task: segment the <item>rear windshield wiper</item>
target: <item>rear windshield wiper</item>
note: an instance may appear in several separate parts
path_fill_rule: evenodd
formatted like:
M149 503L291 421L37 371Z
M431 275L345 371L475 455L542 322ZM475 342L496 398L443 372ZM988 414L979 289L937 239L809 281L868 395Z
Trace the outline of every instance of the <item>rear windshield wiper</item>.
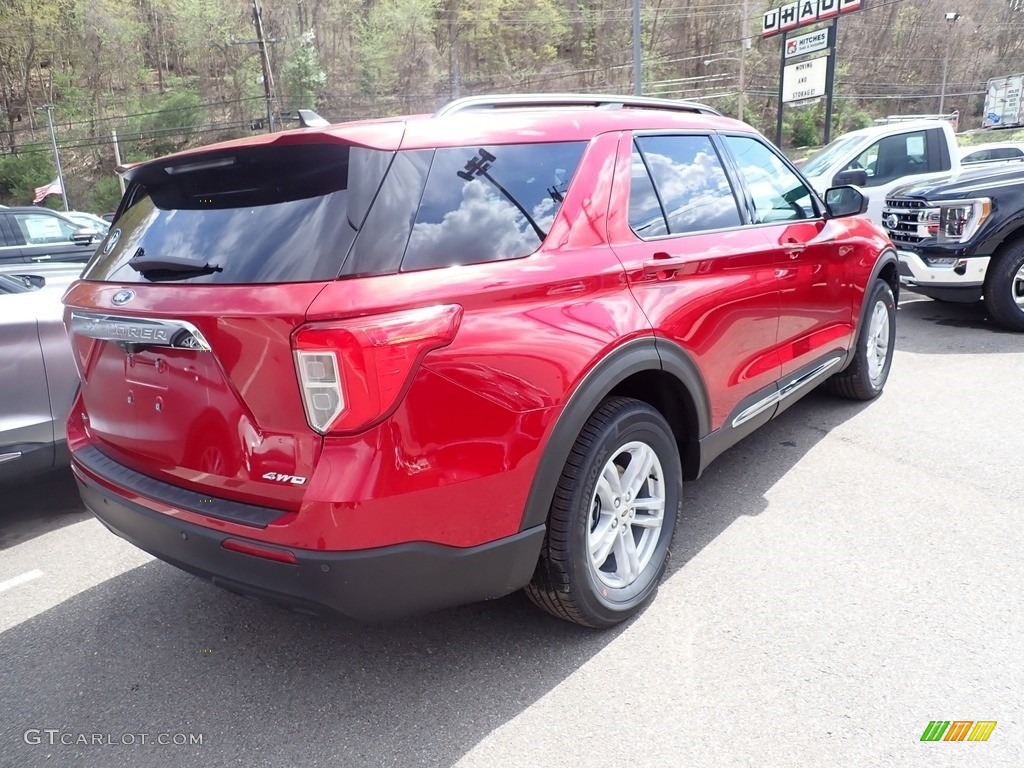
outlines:
M141 247L128 263L131 268L142 274L157 273L173 273L168 275L168 279L199 274L207 274L222 271L221 266L207 262L201 262L183 257L167 256L147 256Z

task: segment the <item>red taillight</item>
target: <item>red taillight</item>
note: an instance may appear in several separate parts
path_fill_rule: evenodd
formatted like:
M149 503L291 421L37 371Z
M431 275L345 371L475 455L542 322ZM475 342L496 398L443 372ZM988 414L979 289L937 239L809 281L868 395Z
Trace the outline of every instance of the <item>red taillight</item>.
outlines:
M364 428L387 415L397 403L421 359L428 352L451 343L458 329L463 309L457 305L441 305L343 321L309 324L298 329L293 338L298 377L307 419L311 427L322 434L334 431L349 432Z
M294 565L298 564L296 556L288 550L254 544L235 539L228 538L222 541L222 548L248 555L254 556Z

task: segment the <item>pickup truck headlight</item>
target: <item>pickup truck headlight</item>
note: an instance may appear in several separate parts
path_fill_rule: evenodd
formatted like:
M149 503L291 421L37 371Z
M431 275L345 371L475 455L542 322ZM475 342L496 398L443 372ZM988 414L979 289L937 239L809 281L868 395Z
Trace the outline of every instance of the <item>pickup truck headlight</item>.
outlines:
M939 221L937 239L939 243L964 243L969 241L977 232L981 226L991 213L992 207L990 198L980 198L971 200L965 200L938 204L939 210Z

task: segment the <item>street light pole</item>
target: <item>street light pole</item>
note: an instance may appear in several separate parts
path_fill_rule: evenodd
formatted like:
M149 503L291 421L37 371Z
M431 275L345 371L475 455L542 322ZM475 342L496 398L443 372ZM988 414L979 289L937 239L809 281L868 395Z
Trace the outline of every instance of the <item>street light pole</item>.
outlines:
M950 24L950 34L947 34L945 55L943 61L943 70L940 98L939 115L944 114L944 105L948 71L948 62L951 48L952 32L952 25L962 16L957 13L949 12L945 14L945 21Z
M54 105L50 104L45 104L40 108L46 111L51 142L52 149L60 185L63 204L65 212L70 210L67 197L63 174L56 141L52 115Z

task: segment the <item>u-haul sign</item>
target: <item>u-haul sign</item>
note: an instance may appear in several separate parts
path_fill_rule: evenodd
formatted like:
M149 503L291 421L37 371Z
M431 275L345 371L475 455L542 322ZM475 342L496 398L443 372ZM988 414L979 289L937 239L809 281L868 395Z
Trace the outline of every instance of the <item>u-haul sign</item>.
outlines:
M838 15L859 10L864 6L866 0L800 0L767 11L763 17L762 37L765 38L831 18Z

